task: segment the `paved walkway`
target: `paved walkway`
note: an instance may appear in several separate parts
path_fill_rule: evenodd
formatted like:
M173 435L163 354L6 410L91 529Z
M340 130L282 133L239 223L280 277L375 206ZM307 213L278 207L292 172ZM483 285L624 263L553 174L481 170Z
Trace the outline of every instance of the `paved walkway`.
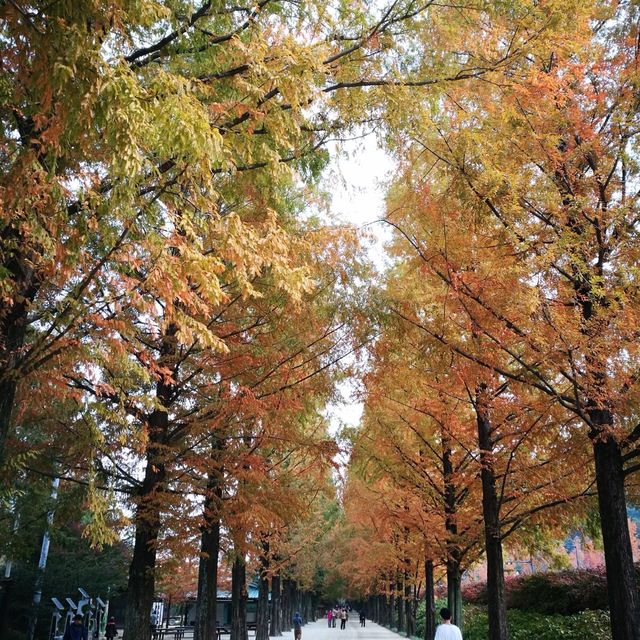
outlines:
M322 618L314 622L309 623L302 628L302 640L398 640L405 637L389 630L367 619L365 627L360 627L359 619L357 613L352 611L349 615L349 619L345 630L339 629L340 621L336 620L336 628L328 628L328 624L326 618ZM293 640L293 631L283 633L284 640Z
M365 627L360 627L359 618L357 612L352 611L345 630L340 629L340 621L336 620L336 628L328 628L327 618L322 618L314 622L310 622L302 628L302 640L406 640L406 636L402 636L368 620ZM286 631L281 635L282 640L294 640L293 631ZM184 640L192 640L193 636L192 630L187 630L183 636ZM249 634L249 640L255 639L255 634L252 630ZM228 640L230 635L223 635L222 640ZM173 640L173 635L167 635L168 640ZM269 640L275 640L271 636ZM120 637L123 632L119 631Z

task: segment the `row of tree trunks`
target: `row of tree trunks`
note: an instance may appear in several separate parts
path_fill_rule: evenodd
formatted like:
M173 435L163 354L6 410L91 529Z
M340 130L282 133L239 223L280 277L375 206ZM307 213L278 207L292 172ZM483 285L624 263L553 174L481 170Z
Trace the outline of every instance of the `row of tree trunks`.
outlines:
M391 583L396 589L392 591L390 596L380 595L370 596L367 601L361 603L360 606L366 617L379 624L387 626L394 626L400 632L406 633L407 637L414 636L416 631L416 617L418 592L413 590L406 575L403 582ZM427 584L426 591L427 605L427 629L425 633L425 640L432 640L435 629L435 601L433 577L433 561L426 560L426 572Z

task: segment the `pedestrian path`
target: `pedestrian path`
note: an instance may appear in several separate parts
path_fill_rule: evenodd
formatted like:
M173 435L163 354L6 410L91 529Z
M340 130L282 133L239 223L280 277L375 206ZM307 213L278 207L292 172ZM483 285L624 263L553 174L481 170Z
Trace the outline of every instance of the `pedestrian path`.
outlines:
M328 628L327 618L322 618L314 622L309 623L302 628L302 640L398 640L402 638L406 640L406 637L398 634L367 619L365 627L361 627L359 621L357 613L352 611L349 615L345 631L340 629L340 621L338 620L335 628ZM293 631L283 633L284 640L293 640Z

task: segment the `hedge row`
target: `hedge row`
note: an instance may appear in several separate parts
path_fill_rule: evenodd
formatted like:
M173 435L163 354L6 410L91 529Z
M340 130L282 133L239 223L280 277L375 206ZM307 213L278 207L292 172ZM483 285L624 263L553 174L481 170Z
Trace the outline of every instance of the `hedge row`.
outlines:
M510 577L506 579L506 596L508 608L539 612L545 614L559 614L568 615L587 610L608 609L607 584L604 568L597 569L569 570L560 572L538 573L524 576ZM477 583L463 586L463 599L467 602L480 605L487 605L486 583ZM640 564L636 564L636 571L640 580Z
M585 611L571 615L546 615L538 613L515 610L509 610L507 616L510 640L610 640L611 634L609 623L609 615L607 611ZM485 640L488 636L488 619L486 610L468 604L464 609L464 622L463 633L465 640Z
M514 610L508 610L507 616L510 640L610 640L609 611L585 611L571 615L549 615L528 611ZM488 619L486 607L466 604L463 609L463 636L465 640L486 640L488 636ZM424 638L424 601L418 607L416 622L416 638ZM436 611L447 604L442 600L436 603Z

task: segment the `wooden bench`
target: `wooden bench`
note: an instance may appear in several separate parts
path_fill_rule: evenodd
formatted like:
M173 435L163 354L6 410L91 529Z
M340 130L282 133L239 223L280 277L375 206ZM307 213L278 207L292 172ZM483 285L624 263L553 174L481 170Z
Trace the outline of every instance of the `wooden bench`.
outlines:
M217 639L221 640L222 635L231 634L231 630L230 627L222 626L218 626L216 627Z
M187 630L192 629L189 627L177 627L175 628L166 629L162 628L154 629L152 632L152 639L155 640L183 640Z

